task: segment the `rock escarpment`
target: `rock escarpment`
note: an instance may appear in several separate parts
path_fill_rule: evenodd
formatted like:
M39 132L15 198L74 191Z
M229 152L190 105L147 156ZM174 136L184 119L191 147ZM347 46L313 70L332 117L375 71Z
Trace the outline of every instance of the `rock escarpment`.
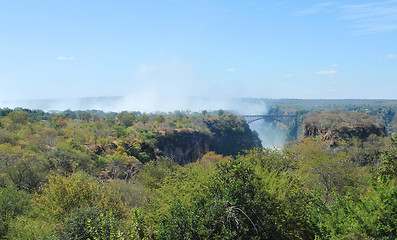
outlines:
M218 154L227 155L237 155L241 150L250 149L256 147L261 147L261 143L256 133L251 131L248 125L244 120L234 116L227 116L227 117L212 119L208 119L204 122L209 131L191 131L187 130L167 132L157 137L157 143L156 145L163 155L171 158L176 162L183 165L197 160L209 151L213 151Z
M365 141L370 135L385 136L387 132L385 126L373 117L364 113L356 112L352 112L333 111L329 112L314 113L307 116L303 124L303 137L319 137L323 140L329 141L331 146L335 146L339 140L344 140L355 137Z
M183 165L194 161L198 159L203 156L206 152L210 151L211 135L204 134L196 131L190 132L187 131L183 132L174 131L174 132L167 133L157 138L158 143L156 144L160 151L163 155L169 157L179 164Z

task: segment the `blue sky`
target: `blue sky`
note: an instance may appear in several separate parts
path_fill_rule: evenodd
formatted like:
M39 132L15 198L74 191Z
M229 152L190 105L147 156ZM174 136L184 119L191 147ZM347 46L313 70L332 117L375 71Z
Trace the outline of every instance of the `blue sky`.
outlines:
M189 96L226 98L237 97L273 98L397 98L397 1L249 1L217 1L213 0L191 1L166 0L162 1L100 1L20 0L10 1L2 0L0 4L0 102L21 99L67 98L103 96L130 96L134 100L157 97L174 98L180 101Z

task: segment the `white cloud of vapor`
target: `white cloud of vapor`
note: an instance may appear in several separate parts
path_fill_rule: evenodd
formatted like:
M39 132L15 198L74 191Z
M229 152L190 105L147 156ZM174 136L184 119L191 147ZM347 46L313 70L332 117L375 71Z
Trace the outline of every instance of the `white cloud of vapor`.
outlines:
M266 112L266 106L259 104L246 104L243 102L232 100L240 97L233 93L242 91L242 87L237 84L229 84L226 91L216 87L216 83L203 82L197 79L194 69L191 65L177 57L171 56L162 56L156 61L141 63L133 75L129 93L124 99L123 103L118 108L122 110L131 110L147 112L163 111L166 112L178 110L188 110L195 111L224 109L225 110L235 110L242 114L247 114L255 107L256 114ZM235 68L229 68L227 72L234 72Z
M187 98L193 95L194 91L197 87L195 81L195 76L193 68L189 65L175 57L162 57L164 58L151 63L144 63L140 64L133 75L129 93L125 100L123 108L130 110L151 111L162 111L185 110L188 108Z
M386 59L390 59L397 58L397 55L393 54L390 54L385 56Z
M56 60L63 61L68 61L75 60L75 57L68 57L64 56L60 56L56 58L58 59Z
M325 75L331 77L337 76L335 75L338 74L338 71L334 70L321 70L313 73L316 75Z

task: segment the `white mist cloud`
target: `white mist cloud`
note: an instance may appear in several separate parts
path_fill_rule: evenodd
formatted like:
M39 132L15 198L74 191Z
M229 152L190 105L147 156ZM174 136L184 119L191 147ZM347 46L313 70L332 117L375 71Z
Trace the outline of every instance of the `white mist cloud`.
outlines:
M384 59L392 59L397 58L397 55L395 54L389 54L384 56L380 56L377 58Z
M209 84L208 82L204 83L196 78L195 71L191 65L177 57L164 56L155 61L142 63L136 70L134 74L132 83L130 87L131 91L129 95L125 97L122 105L118 107L121 110L130 110L146 112L154 112L158 111L171 112L178 110L188 110L200 112L205 109L211 111L221 109L234 111L238 114L264 114L268 111L265 102L240 99L234 94L230 94L230 91L222 91L221 84L219 88L215 87L218 83ZM238 85L228 85L228 89L238 88L241 92L241 87ZM229 73L234 70L228 69Z
M316 75L325 75L331 77L337 76L335 75L338 74L338 71L334 70L321 70L313 73Z
M337 65L339 64L334 64L330 65L330 67L334 67L334 68L339 66Z
M293 77L293 74L288 73L283 75L286 77Z
M131 83L128 87L129 91L122 105L117 108L121 110L130 110L146 112L153 112L157 111L172 112L176 110L188 110L195 111L224 109L225 110L233 110L241 114L247 114L251 112L251 108L257 108L259 111L252 111L252 114L258 114L266 112L266 106L259 104L261 106L254 106L255 104L247 104L244 102L233 100L240 97L240 93L244 92L244 85L240 82L229 82L226 89L222 82L215 81L211 82L197 79L194 68L186 61L179 57L167 55L163 55L154 60L141 63L134 72ZM234 72L235 68L229 68L227 72Z
M264 120L259 120L250 124L250 128L258 133L258 137L261 139L262 145L262 146L267 147L278 147L282 146L285 142L285 134L280 130L273 127L271 122L268 122Z
M234 68L228 68L228 72L233 72L237 69Z
M176 57L161 56L161 58L153 62L146 62L140 64L133 75L131 84L129 94L125 99L125 106L121 106L128 110L137 110L150 112L155 111L163 111L186 110L188 106L187 102L187 98L194 95L197 88L197 85L195 81L195 74L193 69L190 65Z
M383 58L390 59L397 58L397 55L393 54L388 54L390 55L387 55Z
M60 56L56 58L58 59L56 60L63 61L68 61L75 60L75 57L68 57L64 56Z

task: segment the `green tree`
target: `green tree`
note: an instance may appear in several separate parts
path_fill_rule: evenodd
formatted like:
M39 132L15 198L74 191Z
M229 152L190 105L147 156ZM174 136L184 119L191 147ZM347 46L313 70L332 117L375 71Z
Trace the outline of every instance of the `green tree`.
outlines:
M122 126L126 127L126 128L131 126L135 123L136 119L136 116L132 113L124 112L122 112L118 114L117 117L119 120Z
M391 143L389 148L383 152L380 158L379 175L384 179L389 178L393 179L397 177L397 135L395 132L391 137Z
M7 117L10 121L10 126L9 126L11 130L17 130L21 128L21 126L27 124L28 120L28 114L24 111L13 111L15 112L10 112L7 116Z
M155 117L155 121L161 124L162 122L163 124L166 120L164 116L163 115L159 115Z
M291 151L295 156L299 172L299 176L307 185L311 189L318 192L323 198L324 202L329 202L333 200L333 191L342 194L350 188L360 186L360 177L357 172L358 170L358 165L350 162L350 154L343 152L332 152L326 142L317 139L307 138L287 150Z
M277 221L280 225L287 238L296 239L314 239L316 228L308 214L311 210L313 203L316 199L310 191L308 191L306 186L300 181L297 169L297 163L294 154L286 150L282 151L278 149L264 148L258 148L247 151L241 158L252 166L260 180L261 190L273 196L278 204L279 211L277 217Z
M146 114L144 114L140 116L140 120L145 126L147 122L148 124L149 118Z
M233 161L219 164L217 172L212 179L209 185L209 192L203 196L197 196L191 206L185 206L180 202L176 202L173 206L168 215L162 218L161 225L158 235L158 239L270 239L285 239L285 237L276 221L277 211L277 205L274 199L267 192L262 192L256 176L252 168L240 160L233 160Z
M381 181L370 181L368 190L358 195L353 192L343 195L339 195L336 201L330 205L325 205L314 213L315 218L320 230L318 236L322 235L322 239L396 239L397 235L397 189L395 180L390 180L385 182Z
M72 211L85 206L96 206L104 212L112 212L116 218L121 218L125 216L125 209L115 192L105 186L100 185L95 179L82 172L77 172L68 177L60 175L51 176L48 183L43 188L42 194L38 195L35 202L35 206L39 208L43 214L47 214L52 219L59 221L63 221Z
M18 124L22 125L27 123L28 118L28 114L24 111L14 111L9 113L8 116L10 119L14 124Z
M119 238L113 238L119 231L121 227L119 221L115 220L111 214L107 213L103 213L98 207L94 206L86 206L77 209L72 212L68 217L64 223L63 227L60 231L60 240L70 240L105 239L121 239Z
M29 196L22 191L18 191L15 187L6 187L4 188L0 188L0 238L5 237L8 233L10 223L18 216L29 210Z

